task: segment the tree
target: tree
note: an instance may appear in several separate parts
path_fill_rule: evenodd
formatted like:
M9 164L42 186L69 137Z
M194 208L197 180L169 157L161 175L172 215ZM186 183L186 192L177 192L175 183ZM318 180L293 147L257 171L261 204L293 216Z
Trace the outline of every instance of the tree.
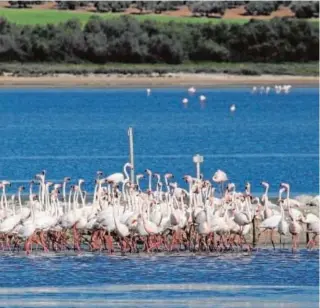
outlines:
M129 7L131 2L125 1L98 1L94 4L98 12L122 12L127 8Z
M75 10L80 6L80 2L78 1L57 1L58 7L60 9L71 10Z
M293 2L293 3L290 8L294 12L296 17L299 18L311 18L319 14L319 3L311 2L304 2L300 1L302 2Z
M273 1L250 1L245 7L245 8L247 15L251 15L253 16L260 15L269 15L274 11L278 9L278 5L277 2Z
M27 8L31 6L31 3L32 5L34 1L9 1L10 6L13 7L23 8Z
M170 38L164 35L156 35L151 37L148 43L149 47L149 59L153 62L163 62L171 64L178 64L183 62L184 58L184 52L181 44L177 38Z
M217 14L224 15L225 10L227 6L227 5L225 2L221 1L216 1L212 2L197 2L192 5L191 9L193 14L202 16L206 16L209 17L212 13Z
M135 6L140 12L141 15L144 11L153 10L154 4L154 2L150 1L136 1Z
M163 12L163 11L176 10L177 10L178 6L181 5L181 2L177 1L156 1L158 2L154 2L153 7L153 11L157 14L159 14Z

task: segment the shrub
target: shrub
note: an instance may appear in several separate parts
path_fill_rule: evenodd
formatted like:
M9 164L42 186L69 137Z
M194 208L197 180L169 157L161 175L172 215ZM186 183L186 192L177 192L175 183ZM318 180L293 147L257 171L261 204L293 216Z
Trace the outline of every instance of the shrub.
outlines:
M9 3L11 7L26 8L30 7L32 3L33 5L34 1L9 1Z
M227 5L225 2L221 1L216 1L214 2L197 2L193 4L192 3L191 10L194 15L206 16L210 16L213 13L223 15L226 9Z
M311 18L315 16L318 16L319 12L319 3L317 2L313 2L309 1L311 2L293 2L293 3L290 8L294 12L296 17L299 18Z
M57 1L58 8L60 9L71 10L75 10L80 6L80 2L78 1Z
M269 15L274 11L278 9L278 5L277 2L271 1L251 1L245 6L246 14L249 15L255 16L258 15Z
M127 8L130 6L131 2L125 1L98 1L94 4L98 12L122 12Z

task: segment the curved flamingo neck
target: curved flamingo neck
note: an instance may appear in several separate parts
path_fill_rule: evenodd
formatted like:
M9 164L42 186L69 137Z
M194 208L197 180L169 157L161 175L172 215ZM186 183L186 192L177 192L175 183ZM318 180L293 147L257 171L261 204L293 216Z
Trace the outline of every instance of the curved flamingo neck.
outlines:
M123 168L123 171L125 175L125 179L129 180L129 176L127 170L128 164L126 163Z

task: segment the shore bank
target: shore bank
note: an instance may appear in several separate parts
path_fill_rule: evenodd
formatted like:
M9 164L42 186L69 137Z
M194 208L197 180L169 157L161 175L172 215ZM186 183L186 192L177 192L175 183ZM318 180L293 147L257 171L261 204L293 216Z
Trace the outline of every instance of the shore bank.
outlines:
M231 86L268 85L272 86L276 84L288 84L306 86L319 86L319 76L301 76L279 75L268 75L250 76L223 74L203 74L181 73L173 73L161 75L155 74L151 75L144 75L98 74L80 75L64 74L60 74L41 76L14 76L6 75L0 76L0 87L4 88L13 87L55 87L59 88L76 87L102 88L115 87L167 87L192 86L212 87Z

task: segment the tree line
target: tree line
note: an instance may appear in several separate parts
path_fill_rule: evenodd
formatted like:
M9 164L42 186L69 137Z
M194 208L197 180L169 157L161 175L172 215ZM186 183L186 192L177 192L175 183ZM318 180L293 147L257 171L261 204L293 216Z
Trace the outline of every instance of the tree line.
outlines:
M140 13L147 12L151 12L159 14L165 11L177 10L182 5L187 5L190 11L196 16L208 16L215 14L222 16L225 13L226 9L234 8L240 6L244 6L246 15L252 16L259 15L269 15L274 11L278 10L280 5L289 6L290 8L297 18L304 18L319 17L319 1L56 1L58 9L62 9L75 10L80 7L91 5L93 4L98 12L122 12L131 7L137 8ZM34 5L41 4L46 1L9 1L9 4L13 7L25 8Z
M179 64L187 61L244 62L302 62L319 60L319 28L305 21L293 19L283 19L275 18L269 21L253 20L243 25L226 23L222 22L217 24L208 23L202 24L174 23L176 22L160 23L150 20L140 21L130 16L122 16L118 18L105 20L95 16L90 19L84 27L78 20L73 19L61 24L35 25L18 25L1 18L0 23L0 61L83 63L87 62L96 63L120 62L125 63L160 63Z

